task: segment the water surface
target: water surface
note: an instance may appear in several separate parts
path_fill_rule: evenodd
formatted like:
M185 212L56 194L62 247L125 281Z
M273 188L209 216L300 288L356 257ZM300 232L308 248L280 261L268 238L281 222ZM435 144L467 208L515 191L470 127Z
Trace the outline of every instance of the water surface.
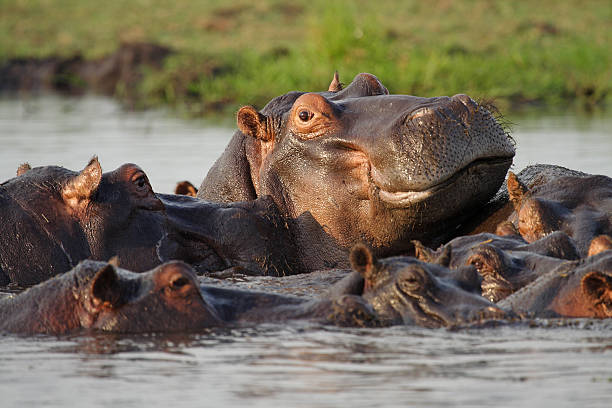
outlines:
M554 320L538 322L533 328L526 324L477 329L437 330L406 327L379 329L347 329L309 325L274 325L213 331L194 335L156 336L77 335L66 337L0 335L0 407L53 407L76 406L99 407L235 406L272 407L437 407L460 406L497 407L609 407L612 399L612 323L608 320ZM26 160L34 166L57 164L79 171L95 153L106 172L125 162L136 162L147 172L156 191L170 192L177 180L190 179L197 185L233 134L231 126L214 126L204 121L175 119L162 112L124 112L111 100L95 97L70 99L48 96L26 100L0 99L0 180L12 178L18 165ZM612 117L545 116L513 119L517 153L515 171L533 163L551 163L612 176Z
M93 96L78 98L68 98L49 95L18 100L11 98L0 99L0 179L5 180L14 176L18 165L27 161L32 166L58 165L74 170L82 170L92 156L98 155L103 171L110 171L127 162L138 164L147 174L155 191L167 193L172 192L177 181L188 179L198 186L209 168L224 149L234 130L227 126L221 126L200 120L182 120L172 117L163 111L127 112L111 99Z

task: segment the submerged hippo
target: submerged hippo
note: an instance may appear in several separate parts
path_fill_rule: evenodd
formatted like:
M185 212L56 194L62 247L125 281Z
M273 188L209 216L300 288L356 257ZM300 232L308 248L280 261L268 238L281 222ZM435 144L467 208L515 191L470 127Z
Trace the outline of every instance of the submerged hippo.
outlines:
M534 317L584 317L607 318L612 317L612 251L606 250L595 255L575 261L567 261L539 278L531 284L502 300L497 304L502 308L513 311L520 315Z
M308 93L291 92L273 99L260 111L246 105L237 114L238 130L221 156L207 174L197 194L204 199L223 202L252 200L269 195L282 214L293 221L292 231L302 258L307 258L314 269L336 266L353 244L364 241L373 247L376 255L395 254L411 249L410 239L417 239L436 245L455 235L455 226L476 213L495 193L503 181L514 155L513 143L491 112L465 95L430 98L390 94L380 81L372 74L360 74L343 90L335 80L327 92ZM321 241L326 243L322 248L316 247Z
M36 333L61 334L84 329L129 333L146 332L167 332L186 331L221 325L221 320L212 306L205 301L200 292L192 270L186 264L179 262L166 263L149 272L138 274L120 269L109 263L94 261L84 261L68 273L58 276L11 297L0 300L0 332L32 334Z
M522 183L514 174L510 173L508 179L508 191L515 211L509 218L520 234L527 242L532 242L557 230L564 231L574 239L582 256L588 255L590 242L599 235L612 235L612 178L606 176L581 174L553 178L532 186Z
M50 279L23 292L0 300L0 333L45 334L62 334L87 329L123 333L195 331L209 328L304 319L347 326L377 326L378 321L372 308L362 298L340 294L334 297L307 298L205 285L199 286L192 268L183 262L173 260L145 273L135 273L116 267L113 263L85 260L68 272Z
M368 248L362 245L356 245L351 252L350 257L352 268L359 274L350 276L337 285L346 284L352 279L352 291L361 295L374 309L378 319L386 324L410 324L428 327L443 327L477 323L505 318L507 314L492 303L481 296L461 288L456 275L442 266L423 262L411 257L403 256L386 258L378 260Z
M0 184L0 222L4 227L0 235L0 286L12 283L24 286L35 284L70 269L83 259L106 260L117 255L121 267L136 271L145 271L171 259L180 259L191 264L200 272L213 271L236 267L258 274L282 274L295 272L292 262L297 259L289 233L282 218L269 209L275 205L268 199L232 205L212 204L190 197L154 193L146 175L136 164L126 164L111 172L103 173L98 161L95 157L80 173L56 166L39 167L31 169L27 166L20 167L17 177Z

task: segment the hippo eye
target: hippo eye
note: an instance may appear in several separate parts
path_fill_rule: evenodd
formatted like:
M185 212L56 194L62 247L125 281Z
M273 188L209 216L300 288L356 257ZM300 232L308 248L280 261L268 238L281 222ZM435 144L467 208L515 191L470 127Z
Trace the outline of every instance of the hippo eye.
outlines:
M420 289L422 285L421 279L414 273L409 273L405 275L404 275L402 279L401 280L401 287L402 287L407 290L411 291L415 291Z
M179 289L188 284L189 282L189 280L185 277L180 277L171 282L171 287L174 289Z
M315 115L313 114L307 110L302 110L298 113L298 116L302 122L307 122Z
M145 176L143 175L145 174L140 174L140 175L132 180L133 183L136 184L137 187L141 189L145 187L147 185L147 181Z

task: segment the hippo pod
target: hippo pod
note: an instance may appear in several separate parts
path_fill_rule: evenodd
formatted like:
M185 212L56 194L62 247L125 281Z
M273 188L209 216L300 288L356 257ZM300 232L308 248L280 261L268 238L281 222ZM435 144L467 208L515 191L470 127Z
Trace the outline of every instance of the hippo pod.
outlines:
M21 293L0 300L0 332L62 334L86 329L124 333L192 331L218 327L306 320L326 324L356 327L374 327L398 324L409 324L430 327L438 327L477 322L506 315L485 299L460 288L457 283L460 276L439 266L427 264L410 257L387 258L378 262L366 247L358 246L351 252L351 262L356 270L335 284L321 296L298 297L290 295L232 288L218 285L199 285L191 266L179 261L165 263L146 273L135 273L122 269L111 263L87 260L80 263L69 272L52 278Z
M467 266L475 267L481 279L480 286L481 294L491 301L496 302L527 285L565 261L579 259L580 255L573 240L563 232L557 231L529 244L519 235L500 236L488 233L483 233L459 237L452 240L434 251L415 241L416 254L419 259L444 266L453 270Z
M337 77L327 92L291 92L273 99L260 112L249 106L242 107L237 114L238 129L222 155L209 171L197 194L204 199L223 202L251 200L269 195L284 215L295 222L294 234L301 258L314 270L342 265L351 246L358 242L367 242L378 255L397 254L411 249L410 239L419 239L431 244L438 244L451 237L457 225L477 212L498 190L512 161L514 148L510 138L488 110L465 95L449 97L426 98L404 95L391 95L382 83L372 74L359 74L346 89L341 89Z
M0 232L0 285L15 284L22 286L32 285L69 270L83 259L105 260L118 256L120 266L136 271L146 271L168 260L177 259L190 263L200 272L215 271L235 267L250 273L280 275L300 272L294 261L297 257L285 221L279 214L271 200L264 198L255 202L228 204L210 203L190 197L160 194L154 192L144 171L134 164L126 164L111 172L103 173L98 159L94 157L82 171L78 172L55 166L31 168L28 164L19 168L17 177L0 184L0 222L7 227Z

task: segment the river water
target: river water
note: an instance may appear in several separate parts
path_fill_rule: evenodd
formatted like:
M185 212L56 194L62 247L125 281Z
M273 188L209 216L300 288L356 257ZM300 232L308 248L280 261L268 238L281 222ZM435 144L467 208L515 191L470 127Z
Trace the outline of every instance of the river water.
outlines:
M347 329L306 324L273 325L213 331L199 334L162 336L75 335L66 337L0 335L0 407L44 407L77 406L100 407L214 406L295 407L422 407L475 406L482 407L609 407L612 399L612 320L546 320L530 324L456 330L397 327L382 329ZM197 185L232 135L232 122L221 125L195 120L179 120L161 112L125 112L111 100L94 97L75 99L44 96L26 100L0 99L0 181L13 177L18 164L28 161L32 166L58 164L75 170L82 169L92 155L97 154L105 172L125 162L136 162L146 171L156 191L170 192L178 180L189 179ZM612 177L612 115L586 116L548 114L511 118L517 147L515 171L533 163L552 163Z

